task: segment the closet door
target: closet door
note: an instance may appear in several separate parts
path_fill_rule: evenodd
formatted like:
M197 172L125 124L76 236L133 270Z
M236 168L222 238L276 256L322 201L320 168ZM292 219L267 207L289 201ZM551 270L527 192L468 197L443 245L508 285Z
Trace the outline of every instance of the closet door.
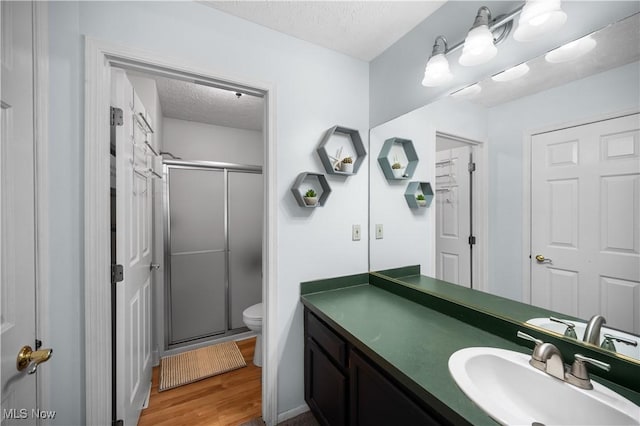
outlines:
M263 202L263 178L262 174L229 171L228 176L229 200L229 269L230 291L230 329L244 327L243 318L244 309L262 300L262 246Z
M224 171L206 170L169 168L170 267L170 345L226 332L226 256L225 233L225 202Z

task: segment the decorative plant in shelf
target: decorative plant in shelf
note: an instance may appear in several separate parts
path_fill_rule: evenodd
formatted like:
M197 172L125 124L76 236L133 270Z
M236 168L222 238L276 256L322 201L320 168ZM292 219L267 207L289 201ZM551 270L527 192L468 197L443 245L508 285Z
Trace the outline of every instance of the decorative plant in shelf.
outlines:
M416 196L416 201L418 205L422 207L426 206L427 202L424 195L423 194L419 194L417 195Z
M353 173L353 167L354 167L352 158L349 156L347 156L342 159L341 164L341 171L345 173Z
M304 196L304 200L306 204L310 206L314 206L317 204L318 200L316 192L312 189L308 189L305 194Z
M394 161L392 165L391 166L394 177L398 179L403 177L404 175L404 169L402 165L398 160L397 157L394 157Z

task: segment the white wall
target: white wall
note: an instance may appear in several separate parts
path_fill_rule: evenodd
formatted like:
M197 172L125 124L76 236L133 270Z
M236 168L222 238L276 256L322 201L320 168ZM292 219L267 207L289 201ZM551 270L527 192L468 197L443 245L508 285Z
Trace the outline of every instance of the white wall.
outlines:
M460 102L450 98L445 98L437 102L418 109L374 128L370 132L370 148L372 155L370 159L370 236L370 266L372 270L377 270L419 264L423 275L435 276L435 232L436 228L435 199L429 208L410 209L403 196L409 181L426 181L431 183L432 189L435 193L435 158L436 132L442 132L481 142L487 141L487 115L485 109L466 102ZM377 161L377 157L385 140L392 137L398 137L412 140L419 159L418 167L412 179L399 181L387 181ZM384 239L375 239L375 224L384 224Z
M593 118L599 115L640 107L640 64L636 62L492 108L489 111L490 168L489 191L489 291L502 296L522 301L522 269L523 265L522 246L522 195L523 181L522 144L525 131L533 131L553 125L562 125L573 121Z
M366 142L368 123L368 64L236 18L194 2L51 2L50 7L50 122L51 158L50 177L52 182L50 198L52 255L51 290L51 345L57 350L52 363L51 409L58 411L54 424L75 425L84 424L84 367L83 346L84 292L83 267L83 145L94 141L83 141L83 35L144 49L195 64L212 72L245 80L269 82L275 86L276 124L278 226L277 231L278 262L277 299L277 324L272 324L279 336L278 412L282 413L303 405L303 364L302 311L299 301L299 282L308 280L367 271L367 237L358 242L351 242L351 224L367 224L368 171L363 167L357 176L329 178L333 191L324 208L301 209L290 194L290 187L300 171L323 171L315 149L327 129L337 124L359 130Z
M239 129L164 117L164 150L169 152L185 160L213 161L252 165L263 165L263 136L261 131Z

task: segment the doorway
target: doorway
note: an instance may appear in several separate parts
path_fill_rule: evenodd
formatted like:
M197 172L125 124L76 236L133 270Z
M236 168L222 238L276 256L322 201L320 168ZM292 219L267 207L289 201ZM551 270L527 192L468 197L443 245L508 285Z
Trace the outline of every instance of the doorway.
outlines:
M262 298L264 306L263 326L265 362L262 372L263 418L269 422L275 421L277 395L274 391L277 363L269 349L277 347L277 334L270 332L270 324L275 324L275 312L269 308L270 302L276 300L275 288L269 284L275 282L275 234L276 202L271 195L275 192L274 115L273 87L265 83L237 82L230 78L217 76L185 63L161 58L121 46L117 46L86 39L86 74L87 78L85 128L88 140L109 141L109 124L100 112L109 109L110 75L113 67L171 77L204 85L262 97L266 101L262 121L264 125L263 137L264 181L262 188L264 196L266 213L263 221ZM103 154L108 147L99 143L89 143L85 151L86 238L93 243L86 246L85 274L88 282L92 283L85 291L86 317L85 348L87 359L92 360L86 364L87 414L87 423L106 423L111 421L111 384L112 370L110 349L111 341L111 328L108 319L110 297L106 294L104 286L111 278L103 272L109 270L108 258L102 255L109 250L110 241L108 208L109 202L109 160Z
M474 232L475 219L477 215L474 210L477 206L475 193L476 151L477 142L437 131L436 136L435 187L436 215L436 278L470 288L478 288L474 274L475 267L474 248L477 242L477 236Z

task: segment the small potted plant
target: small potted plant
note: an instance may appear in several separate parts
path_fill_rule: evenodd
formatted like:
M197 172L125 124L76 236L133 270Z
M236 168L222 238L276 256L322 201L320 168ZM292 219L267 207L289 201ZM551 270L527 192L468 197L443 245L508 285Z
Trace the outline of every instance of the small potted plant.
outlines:
M353 173L353 161L352 157L348 156L347 156L342 159L341 164L341 171L345 173Z
M303 197L306 204L306 205L310 206L314 206L316 205L318 201L316 192L312 189L308 189Z
M427 202L424 195L422 194L417 194L416 197L416 201L419 207L425 207L427 203Z
M403 168L401 163L399 162L397 158L394 158L394 162L391 166L393 174L396 179L399 179L404 177L404 168Z

